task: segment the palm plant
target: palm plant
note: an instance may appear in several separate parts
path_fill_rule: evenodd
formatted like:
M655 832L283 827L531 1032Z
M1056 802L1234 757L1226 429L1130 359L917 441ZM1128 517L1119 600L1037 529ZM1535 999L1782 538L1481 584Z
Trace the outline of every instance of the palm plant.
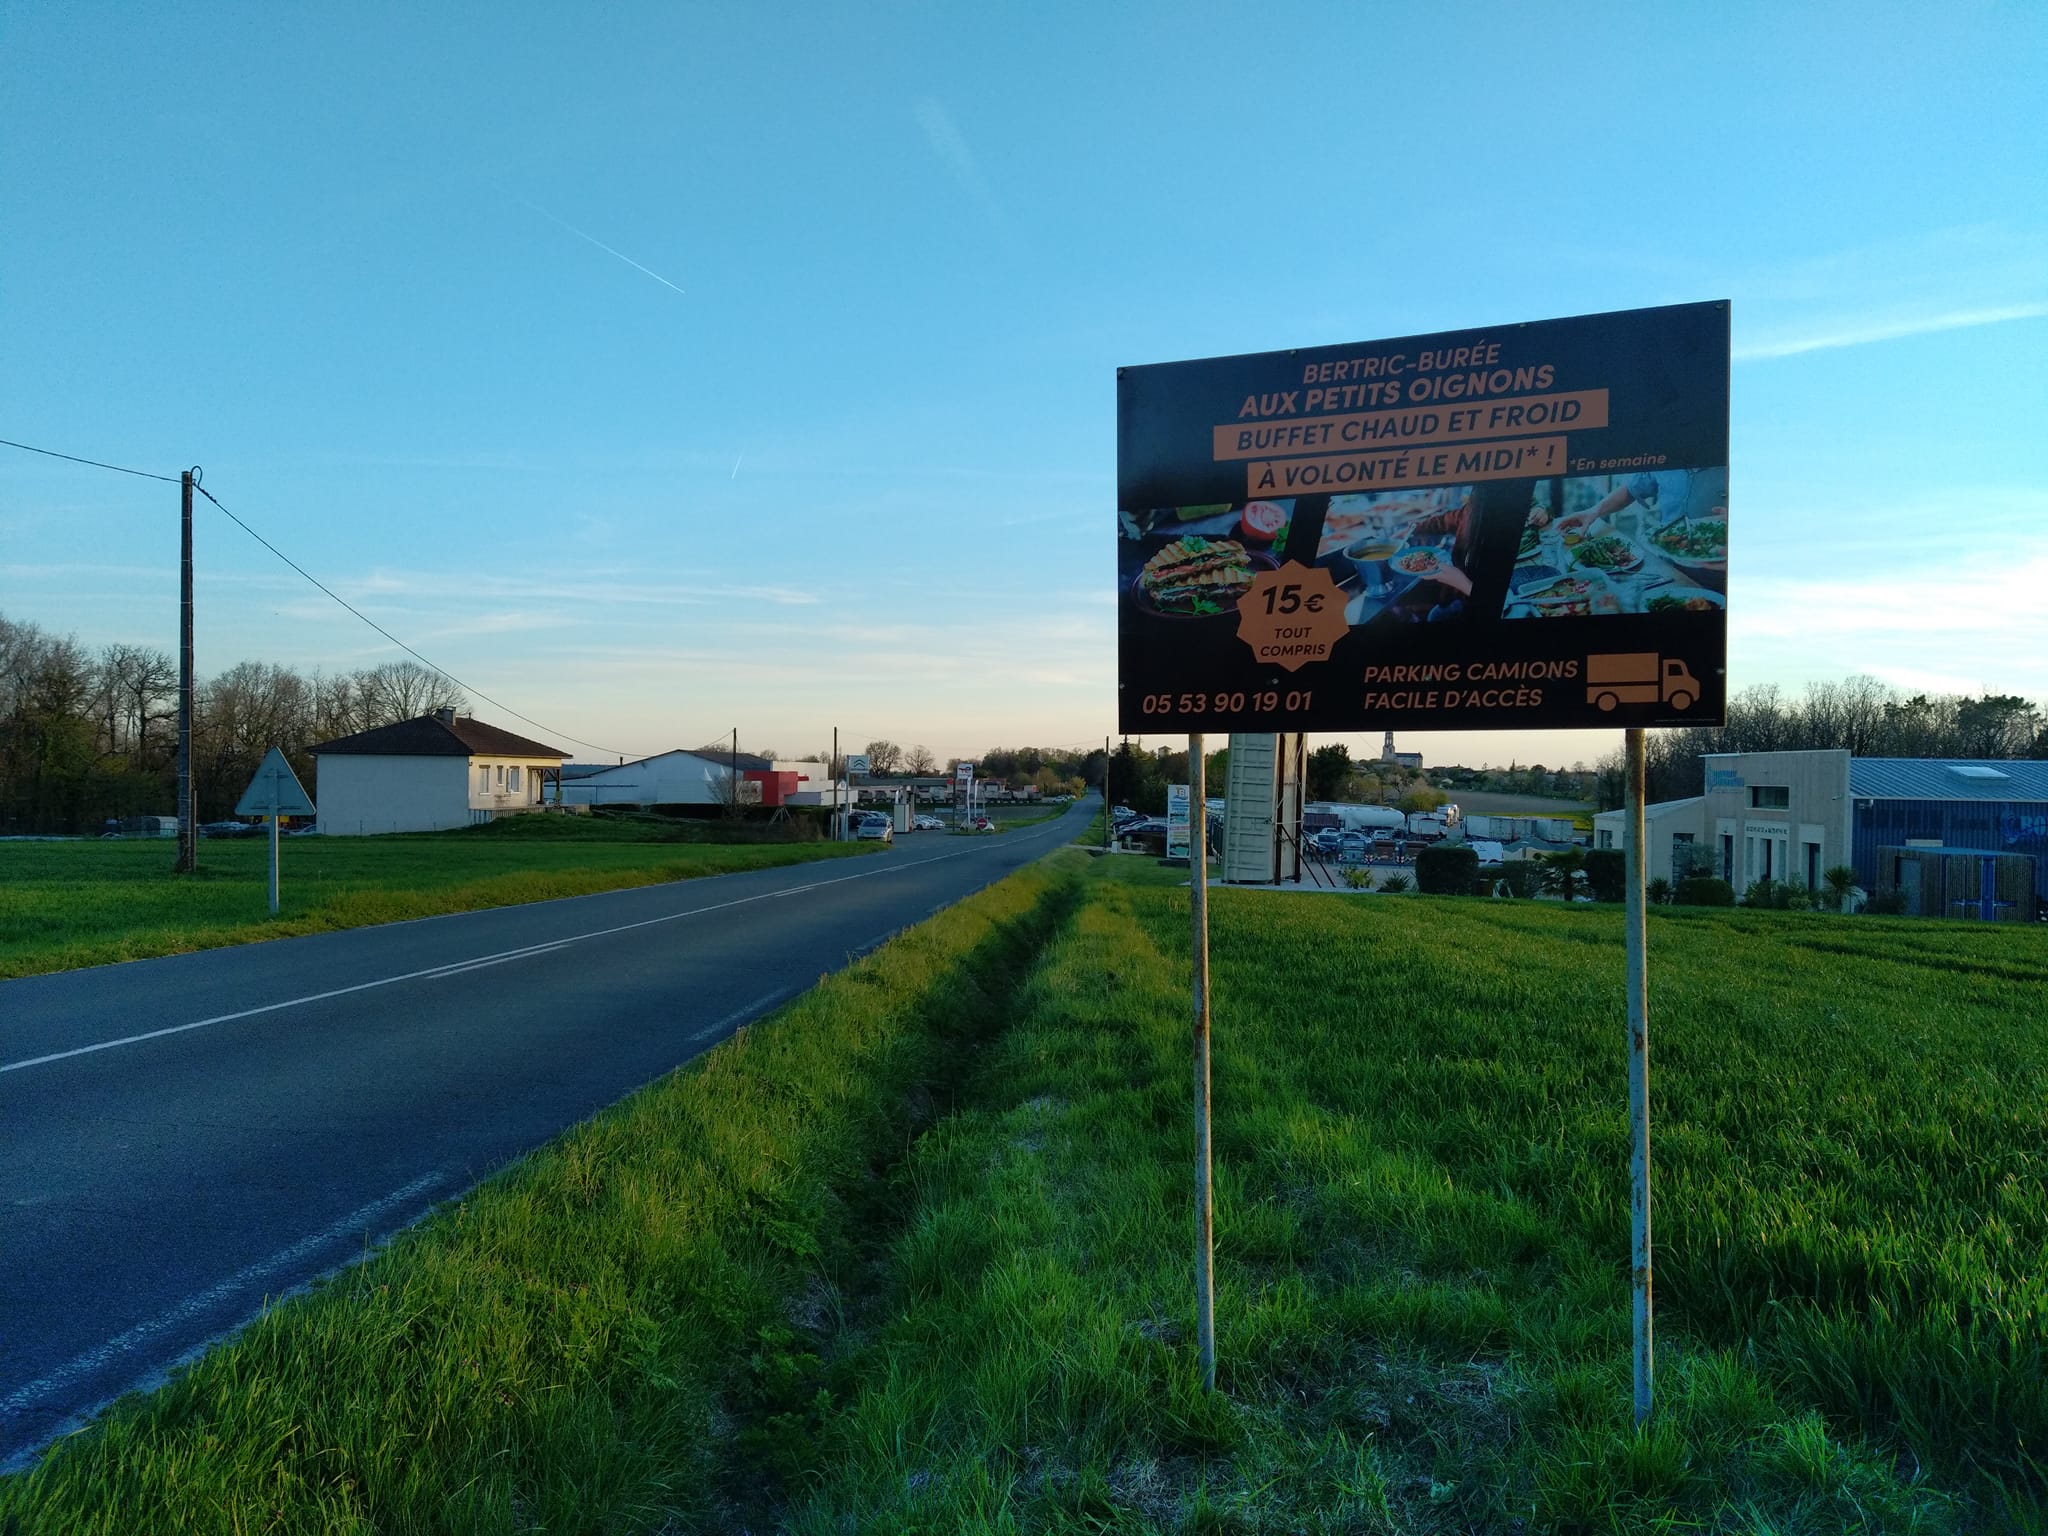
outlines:
M1572 902L1578 894L1584 875L1585 851L1577 846L1544 856L1544 889L1559 891L1566 902Z
M1823 872L1823 880L1830 906L1837 912L1846 911L1857 885L1857 874L1851 866L1837 865Z

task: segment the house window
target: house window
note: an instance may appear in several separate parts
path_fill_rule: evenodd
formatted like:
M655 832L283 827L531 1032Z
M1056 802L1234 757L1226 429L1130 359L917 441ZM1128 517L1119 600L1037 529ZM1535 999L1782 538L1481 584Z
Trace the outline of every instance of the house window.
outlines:
M507 787L509 792L518 793L521 788L521 770L519 766L515 765L509 768L507 772Z
M1735 877L1735 840L1733 834L1723 834L1721 838L1722 860L1722 878L1732 885Z
M1818 889L1820 884L1820 867L1821 845L1814 842L1807 842L1803 845L1805 857L1806 878L1805 883L1809 889Z
M477 793L482 794L489 794L491 786L491 774L489 766L479 766L477 770Z
M1750 790L1750 806L1756 809L1776 809L1781 810L1789 808L1789 788L1785 786L1752 786Z
M1684 879L1693 874L1694 834L1687 832L1672 833L1671 844L1671 866L1674 879Z
M1598 833L1598 845L1600 849L1609 850L1613 848L1614 844L1613 834L1610 830L1602 828Z
M502 791L505 786L505 768L503 764L495 765L496 781L498 790Z

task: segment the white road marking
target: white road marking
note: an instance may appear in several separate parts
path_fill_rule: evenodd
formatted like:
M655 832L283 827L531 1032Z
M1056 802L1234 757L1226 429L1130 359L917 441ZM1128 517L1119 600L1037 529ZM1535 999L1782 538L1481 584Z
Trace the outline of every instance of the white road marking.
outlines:
M701 1042L722 1034L741 1022L751 1019L796 995L802 988L785 988L755 1001L696 1031L687 1038L694 1042Z
M367 1205L323 1229L209 1287L166 1312L84 1352L48 1374L0 1398L0 1415L14 1415L97 1371L121 1355L163 1333L201 1315L219 1303L295 1264L333 1241L358 1234L381 1214L426 1192L445 1180L441 1173L431 1173Z
M412 981L440 979L493 965L555 951L580 942L763 901L799 895L838 884L895 873L980 852L992 845L980 845L929 858L895 864L805 885L744 897L537 944L431 967L132 1035L2 1064L0 1074L4 1074L386 986Z

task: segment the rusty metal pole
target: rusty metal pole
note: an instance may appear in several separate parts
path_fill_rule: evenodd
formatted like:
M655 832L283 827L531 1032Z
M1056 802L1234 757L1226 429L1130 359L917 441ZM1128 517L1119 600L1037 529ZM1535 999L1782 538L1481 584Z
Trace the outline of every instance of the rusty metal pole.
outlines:
M1206 793L1203 734L1192 734L1189 739L1190 836L1192 939L1193 1064L1196 1116L1196 1284L1198 1353L1204 1392L1215 1390L1214 1280L1213 1269L1214 1226L1211 1146L1209 953L1208 949Z
M1105 758L1102 783L1103 811L1103 833L1102 844L1104 851L1108 851L1111 845L1110 784L1110 737L1105 735Z
M1645 747L1643 730L1632 727L1625 732L1626 792L1624 827L1626 898L1625 918L1627 1006L1629 1039L1629 1099L1634 1370L1634 1421L1639 1427L1648 1421L1653 1407L1653 1334L1648 1012L1645 947Z

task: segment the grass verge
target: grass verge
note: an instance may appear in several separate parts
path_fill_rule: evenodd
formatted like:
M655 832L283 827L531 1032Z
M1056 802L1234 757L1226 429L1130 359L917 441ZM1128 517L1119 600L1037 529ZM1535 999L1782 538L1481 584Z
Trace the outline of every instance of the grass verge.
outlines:
M176 849L170 840L0 843L0 979L270 939L556 898L867 852L874 846L807 841L712 843L698 824L529 817L456 832L364 838L290 838L281 847L280 912L268 914L268 839L201 842L199 871L182 877L171 872Z
M1102 861L1078 918L1054 943L955 1116L918 1142L904 1177L917 1196L868 1322L837 1336L858 1393L830 1417L793 1530L1566 1531L1923 1532L2038 1528L2041 1335L2042 1147L2031 1126L2048 1056L2035 996L2043 960L2031 935L1688 915L1655 928L1661 1411L1648 1433L1631 1430L1621 946L1614 914L1421 898L1395 904L1217 891L1213 918L1220 1394L1197 1390L1192 1343L1186 896L1128 861ZM1851 966L1815 943L1856 948Z

